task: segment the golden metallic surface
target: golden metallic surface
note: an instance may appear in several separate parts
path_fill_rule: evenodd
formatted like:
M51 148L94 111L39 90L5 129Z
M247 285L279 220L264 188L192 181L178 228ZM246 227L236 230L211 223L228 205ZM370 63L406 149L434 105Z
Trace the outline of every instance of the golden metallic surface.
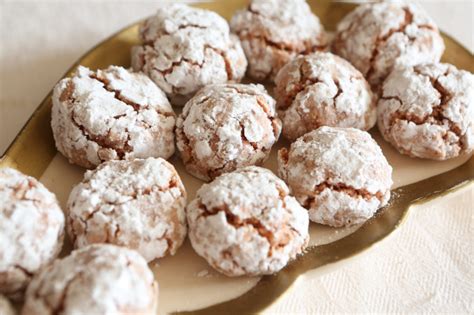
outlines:
M385 238L399 227L412 207L466 186L474 184L474 158L470 158L468 162L453 170L413 184L398 188L392 191L392 198L389 205L379 210L377 214L355 232L335 242L324 245L311 247L302 255L288 265L281 271L274 275L262 277L256 286L240 297L197 311L178 313L182 314L243 314L259 312L269 306L282 296L289 287L294 283L296 279L307 271L351 257L367 249L372 245Z
M409 185L394 190L390 204L379 212L354 233L333 243L309 248L306 252L277 274L263 277L255 287L240 297L200 310L186 313L206 314L213 313L255 313L267 307L283 294L298 277L309 270L350 257L361 252L390 234L400 226L412 206L474 183L474 157L471 157L466 163L455 169L437 176ZM29 175L39 178L44 172L56 153L50 125L51 101L51 91L36 110L0 160L0 167L11 166ZM70 75L79 64L95 69L106 67L113 64L128 67L130 63L130 47L138 42L138 22L120 31L90 50L71 67L64 76ZM352 9L355 5L325 1L309 1L313 9L328 30L333 30L339 19ZM474 57L465 48L448 36L443 34L446 46L446 51L443 57L443 61L451 63L462 69L474 72ZM221 1L199 4L197 6L213 10L228 19L235 10L244 6L248 2L243 0Z

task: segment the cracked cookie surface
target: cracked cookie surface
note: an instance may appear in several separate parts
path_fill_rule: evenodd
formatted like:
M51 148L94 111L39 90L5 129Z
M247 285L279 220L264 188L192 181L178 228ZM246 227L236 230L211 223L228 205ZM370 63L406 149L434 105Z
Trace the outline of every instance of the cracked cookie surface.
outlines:
M165 5L157 11L156 15L149 18L141 25L139 33L142 41L142 46L135 46L132 50L132 65L134 69L144 71L168 96L173 105L182 105L202 87L211 84L240 81L244 75L247 65L247 61L238 38L230 33L227 21L212 11L194 8L181 4Z
M132 73L121 67L111 66L105 70L92 71L87 68L79 66L76 73L70 78L63 79L56 85L53 95L52 119L51 123L57 149L72 163L87 168L92 168L107 160L155 157L169 158L174 152L174 137L175 115L164 93L143 73Z
M293 58L300 54L306 54L325 49L328 41L327 36L317 16L314 15L305 0L253 0L246 9L238 11L233 17L230 24L232 29L239 37L249 62L248 75L254 79L261 80L268 79L273 80L280 68Z
M415 4L390 2L386 3L363 4L358 7L341 20L337 28L337 33L332 45L333 51L353 64L363 74L374 89L378 89L385 78L395 66L407 66L430 62L438 62L445 48L443 40L435 24L425 11Z
M27 176L11 168L2 168L0 172L0 293L14 299L21 299L24 290L34 275L43 267L55 258L61 250L64 236L64 215L58 204L55 195L48 191L42 184L32 177Z
M294 140L308 132L323 126L346 127L352 127L364 130L368 130L374 126L376 119L375 97L371 91L370 87L360 72L344 59L330 53L317 52L312 54L295 58L282 68L275 79L275 96L277 100L278 113L283 123L282 135L289 139Z
M289 190L285 183L270 171L261 167L250 166L222 175L209 184L205 184L198 190L196 198L187 206L187 216L189 227L189 234L192 245L196 252L205 259L215 269L228 276L255 275L272 274L283 268L290 260L303 251L309 239L308 232L309 221L307 211L299 205L295 198L289 195Z
M137 252L121 247L105 244L95 244L72 252L69 256L56 261L42 270L32 281L27 291L25 304L22 310L22 315L89 314L156 314L158 299L158 285L145 260Z
M474 75L448 64L434 63L394 70L384 82L381 96L378 102L378 126L384 138L394 146L399 152L414 157L438 160L444 160L464 154L468 154L474 150Z
M367 132L352 128L322 127L304 135L293 142L289 150L285 148L279 150L278 155L279 176L288 184L292 193L304 208L308 209L310 219L315 222L336 227L348 226L361 223L367 220L381 207L387 204L390 197L390 188L392 184L392 170L378 145Z
M177 147L188 172L201 179L208 181L223 173L235 170L240 167L251 165L260 165L266 160L274 143L278 140L281 129L281 121L276 117L275 102L267 93L262 85L226 84L206 86L200 91L187 103L177 121L176 133Z
M68 233L75 247L82 247L95 243L109 243L135 249L148 261L163 257L169 254L174 255L185 239L186 233L186 220L185 216L186 194L183 184L174 167L164 159L149 158L144 160L140 159L128 161L110 161L102 164L96 169L92 171L87 171L82 182L72 189L68 202L68 208L67 225Z

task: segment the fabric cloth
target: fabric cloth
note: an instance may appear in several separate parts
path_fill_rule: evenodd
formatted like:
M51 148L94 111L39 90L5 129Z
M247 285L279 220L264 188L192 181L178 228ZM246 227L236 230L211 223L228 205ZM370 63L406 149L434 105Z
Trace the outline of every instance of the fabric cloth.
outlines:
M473 221L474 190L472 187L415 208L405 224L393 235L365 252L338 265L309 274L301 278L286 295L270 308L266 313L347 313L368 312L397 313L420 312L469 313L474 312ZM87 50L122 27L154 13L158 1L14 1L0 0L0 152L4 151L36 107L66 70ZM441 27L473 51L473 1L430 1L423 4Z
M404 224L390 236L366 251L340 264L342 266L329 273L320 272L312 275L302 277L291 289L289 293L266 311L270 313L428 313L472 313L474 309L474 273L473 226L474 184L470 187L413 208Z

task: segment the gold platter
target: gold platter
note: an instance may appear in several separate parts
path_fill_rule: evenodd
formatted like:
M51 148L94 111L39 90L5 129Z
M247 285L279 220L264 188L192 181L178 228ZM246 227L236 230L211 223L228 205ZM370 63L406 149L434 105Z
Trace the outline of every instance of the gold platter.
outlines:
M449 192L474 183L474 157L448 162L416 161L412 166L440 169L435 174L442 173L432 177L425 174L413 183L394 189L390 204L378 212L376 216L348 235L335 241L324 244L313 245L302 255L277 274L256 279L257 284L239 296L200 309L182 313L222 314L235 313L254 313L262 310L271 304L285 292L299 276L310 270L348 258L363 251L386 237L398 228L413 206ZM13 167L29 175L40 178L44 175L50 165L57 162L57 154L50 127L51 91L41 103L0 160L0 167ZM128 67L130 63L130 47L138 43L138 22L125 28L93 48L82 57L66 72L65 76L70 75L79 64L95 69L104 68L112 64ZM334 30L336 23L355 5L326 1L309 1L313 10L320 18L326 29ZM447 35L443 34L446 46L446 51L443 57L443 61L454 64L459 68L474 72L474 58L467 50ZM234 0L195 4L197 6L213 10L229 19L235 10L244 6L248 2L244 0ZM373 131L374 137L380 141L377 131ZM285 141L280 141L278 146L287 145ZM75 169L76 174L82 174L80 169ZM173 163L179 161L174 157ZM392 150L387 146L387 150Z

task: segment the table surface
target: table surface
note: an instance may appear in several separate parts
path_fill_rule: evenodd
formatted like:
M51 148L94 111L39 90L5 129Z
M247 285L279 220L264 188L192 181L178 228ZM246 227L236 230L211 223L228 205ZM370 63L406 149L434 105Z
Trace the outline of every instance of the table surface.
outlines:
M339 268L322 276L315 277L307 276L298 281L286 296L272 306L267 312L274 313L379 312L444 312L469 313L474 311L474 278L473 219L474 189L471 187L415 208L403 227L388 239L352 259ZM39 103L73 62L91 47L122 27L153 13L158 1L55 1L51 0L27 1L0 0L0 153L4 151ZM473 1L425 1L421 2L442 29L460 42L472 52L474 48L473 27Z

